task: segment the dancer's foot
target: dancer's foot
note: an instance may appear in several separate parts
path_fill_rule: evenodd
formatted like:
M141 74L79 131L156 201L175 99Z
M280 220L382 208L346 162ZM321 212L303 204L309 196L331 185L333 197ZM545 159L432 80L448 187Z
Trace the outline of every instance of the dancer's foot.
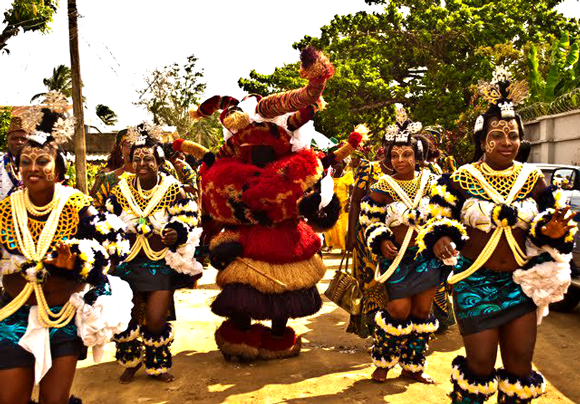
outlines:
M434 381L432 377L426 373L421 371L417 372L412 372L407 370L403 370L401 373L401 377L414 380L424 384L434 384Z
M374 372L372 373L371 378L372 380L380 383L384 383L387 379L387 377L388 369L384 368L376 368Z
M126 368L122 375L120 376L119 381L122 384L127 384L131 382L134 376L138 370L143 366L140 362L137 366L129 368Z
M150 376L160 381L167 383L169 383L175 380L175 377L170 373L161 373L163 374L156 375L152 375Z

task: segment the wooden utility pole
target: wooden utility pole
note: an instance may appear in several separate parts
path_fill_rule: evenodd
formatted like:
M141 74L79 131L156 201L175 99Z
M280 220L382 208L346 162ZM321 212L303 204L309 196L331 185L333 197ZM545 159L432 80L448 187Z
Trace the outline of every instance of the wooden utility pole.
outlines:
M87 193L86 156L86 145L85 136L84 115L82 95L82 84L80 72L80 62L78 40L78 14L76 0L68 0L69 39L71 60L72 84L73 111L75 119L74 147L75 151L76 187L82 192Z

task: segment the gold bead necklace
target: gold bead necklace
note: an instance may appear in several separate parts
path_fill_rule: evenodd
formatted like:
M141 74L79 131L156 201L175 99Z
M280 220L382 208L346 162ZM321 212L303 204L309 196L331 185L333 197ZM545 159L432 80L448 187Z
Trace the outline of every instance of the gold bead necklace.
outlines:
M49 214L54 208L59 197L55 194L60 190L60 187L55 187L54 194L53 198L47 205L39 207L33 204L29 197L29 190L26 188L24 191L24 201L27 212L30 214L37 217L41 217Z
M481 170L485 175L492 176L510 177L514 174L517 168L517 164L511 164L513 165L508 168L503 170L495 170L488 165L487 163L483 162L482 162L480 166Z
M137 190L139 195L142 199L147 200L151 198L155 193L156 192L159 185L159 176L157 176L156 183L154 187L149 190L143 190L141 186L140 180L138 177L136 178L137 186Z

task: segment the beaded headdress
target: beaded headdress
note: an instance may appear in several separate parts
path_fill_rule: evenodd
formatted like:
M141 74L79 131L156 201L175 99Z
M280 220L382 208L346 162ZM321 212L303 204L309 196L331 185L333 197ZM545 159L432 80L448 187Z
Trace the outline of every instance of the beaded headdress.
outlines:
M143 122L142 124L129 128L127 132L127 141L132 145L138 146L142 146L146 145L148 140L151 141L148 143L156 144L161 142L163 130L160 126L150 122Z
M403 107L399 107L396 112L396 123L387 127L385 131L385 141L389 142L404 143L408 142L411 136L419 133L422 129L422 124L419 122L413 122L409 119L406 111Z
M514 107L524 101L528 95L528 85L526 81L514 81L508 69L503 66L497 66L493 74L492 80L489 82L480 81L478 85L478 89L485 100L489 102L491 106L497 106L500 110L501 118L515 118L515 112ZM481 114L476 120L475 127L475 132L483 130L484 123L484 119Z
M49 91L41 104L33 106L26 112L22 115L22 129L28 133L30 139L42 145L53 140L59 145L63 144L71 138L74 133L75 118L68 113L69 105L67 99L62 93L55 91ZM42 122L44 115L44 110L48 110L59 115L58 119L55 122L50 133L37 130L37 126Z

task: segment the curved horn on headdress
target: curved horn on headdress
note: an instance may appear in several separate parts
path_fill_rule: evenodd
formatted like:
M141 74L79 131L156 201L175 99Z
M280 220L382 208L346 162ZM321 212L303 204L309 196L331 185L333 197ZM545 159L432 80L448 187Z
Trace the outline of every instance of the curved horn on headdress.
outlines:
M321 52L312 47L306 47L300 54L301 63L300 76L309 80L308 85L299 89L292 90L281 93L273 94L264 98L258 103L257 112L263 117L268 119L288 113L297 111L317 102L324 88L326 81L334 75L334 67L327 57Z
M288 130L294 131L301 127L308 122L313 119L315 113L324 110L327 104L321 96L316 103L302 108L293 114L288 117L287 126Z
M190 115L192 119L197 119L210 116L214 113L219 110L223 110L233 105L237 105L239 102L238 100L232 97L228 96L223 96L216 95L206 100L194 111L190 111Z

